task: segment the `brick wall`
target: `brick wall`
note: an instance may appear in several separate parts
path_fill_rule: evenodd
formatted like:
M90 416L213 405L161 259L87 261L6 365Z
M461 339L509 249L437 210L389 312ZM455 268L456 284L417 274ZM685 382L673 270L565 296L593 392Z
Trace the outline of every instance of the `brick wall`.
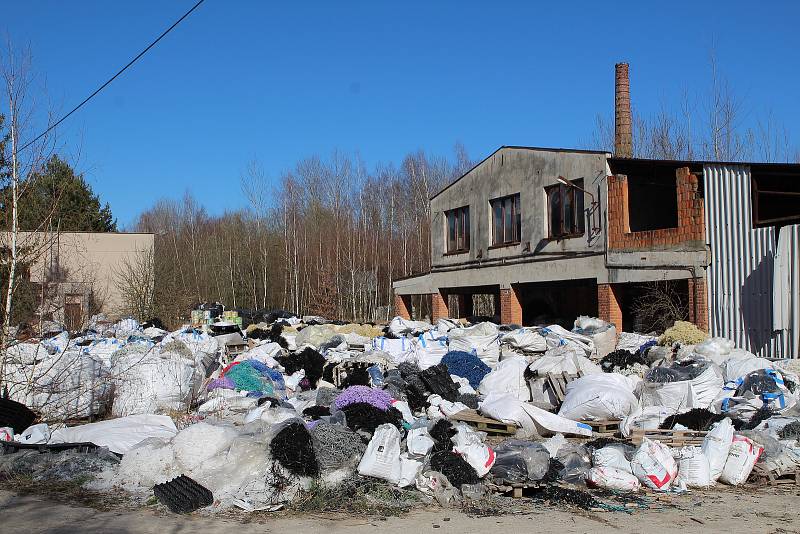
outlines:
M522 307L515 289L513 287L506 289L500 288L500 319L502 324L515 324L522 325Z
M689 242L703 243L705 238L704 217L704 202L698 191L698 177L690 173L689 168L680 168L676 172L678 219L678 228L672 228L634 232L630 232L628 201L628 186L627 177L623 175L608 176L608 246L610 250L639 250L669 247ZM658 198L652 200L658 203Z
M431 294L432 315L431 319L434 324L441 318L449 318L449 313L446 296L439 292Z
M622 311L620 305L622 287L617 284L597 284L598 311L598 317L607 322L614 324L618 333L622 331Z
M706 282L704 278L693 278L687 280L688 284L689 306L689 321L693 323L701 329L705 331L709 331L708 318L708 306Z
M407 320L411 319L412 304L410 295L400 295L394 294L394 300L395 314Z

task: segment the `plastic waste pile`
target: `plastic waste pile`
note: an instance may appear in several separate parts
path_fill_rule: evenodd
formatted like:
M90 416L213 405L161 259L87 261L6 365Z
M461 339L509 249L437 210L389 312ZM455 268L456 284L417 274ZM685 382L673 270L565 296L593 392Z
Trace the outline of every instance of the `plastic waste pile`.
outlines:
M174 512L187 512L202 507L254 510L285 504L315 485L334 487L353 477L366 477L416 491L443 505L515 485L546 486L552 498L580 488L599 488L621 492L672 491L745 483L757 465L778 475L800 464L800 418L796 409L800 381L787 364L761 359L726 340L702 338L692 325L680 324L661 337L621 332L596 318L579 317L571 331L557 325L524 328L441 320L436 324L395 318L386 326L341 324L279 311L237 333L247 342L246 350L233 352L211 332L188 326L173 332L127 320L74 334L61 332L13 345L7 371L8 399L0 399L0 473L16 470L32 446L72 452L101 448L116 460L98 462L90 488L117 488L135 495L152 494ZM670 446L669 431L697 431L693 445ZM618 424L617 439L597 438L598 424ZM491 422L507 430L500 439L487 439L492 427L477 428L476 421ZM103 420L79 425L74 421L98 416ZM554 387L554 376L564 380L563 387Z

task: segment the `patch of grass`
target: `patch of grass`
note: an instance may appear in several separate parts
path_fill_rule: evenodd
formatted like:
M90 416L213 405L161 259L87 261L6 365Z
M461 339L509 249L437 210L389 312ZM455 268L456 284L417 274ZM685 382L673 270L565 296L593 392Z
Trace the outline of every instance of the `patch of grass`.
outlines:
M68 480L37 480L27 475L12 475L0 480L5 488L21 495L33 495L42 496L58 502L73 504L78 504L101 511L105 511L117 509L132 509L132 504L130 499L118 493L99 492L85 489L81 486L93 477L84 475Z
M301 491L295 499L288 505L288 511L299 513L354 513L372 516L400 516L416 506L423 504L417 492L403 490L380 481L358 477L354 477L345 481L340 485L332 487L318 482L313 483L309 489Z

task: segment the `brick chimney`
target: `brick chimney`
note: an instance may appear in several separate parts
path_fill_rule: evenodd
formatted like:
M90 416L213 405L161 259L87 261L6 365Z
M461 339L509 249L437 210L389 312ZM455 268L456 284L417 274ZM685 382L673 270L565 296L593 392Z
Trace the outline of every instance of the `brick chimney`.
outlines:
M629 66L627 63L617 63L615 66L615 135L614 156L619 157L628 158L632 157L632 126L630 98Z

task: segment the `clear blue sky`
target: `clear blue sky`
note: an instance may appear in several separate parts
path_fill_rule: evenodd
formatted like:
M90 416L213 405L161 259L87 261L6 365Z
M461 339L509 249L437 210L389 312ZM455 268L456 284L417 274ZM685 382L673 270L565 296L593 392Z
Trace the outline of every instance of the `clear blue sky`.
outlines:
M501 145L578 146L589 138L598 112L609 116L613 107L613 64L623 60L631 63L633 105L646 114L687 87L708 84L710 49L714 46L719 67L754 114L769 108L787 125L796 144L800 138L800 39L798 2L572 2L568 3L447 1L279 2L207 0L197 11L59 130L66 152L81 150L80 168L124 226L161 196L180 197L187 188L214 214L242 205L238 179L249 160L258 159L274 179L301 158L316 153L327 157L333 149L358 153L369 164L395 161L417 148L448 155L456 141L463 143L473 159L480 159ZM46 81L48 96L65 111L80 101L192 5L194 0L119 2L34 1L6 3L0 25L17 44L30 43L36 69Z

